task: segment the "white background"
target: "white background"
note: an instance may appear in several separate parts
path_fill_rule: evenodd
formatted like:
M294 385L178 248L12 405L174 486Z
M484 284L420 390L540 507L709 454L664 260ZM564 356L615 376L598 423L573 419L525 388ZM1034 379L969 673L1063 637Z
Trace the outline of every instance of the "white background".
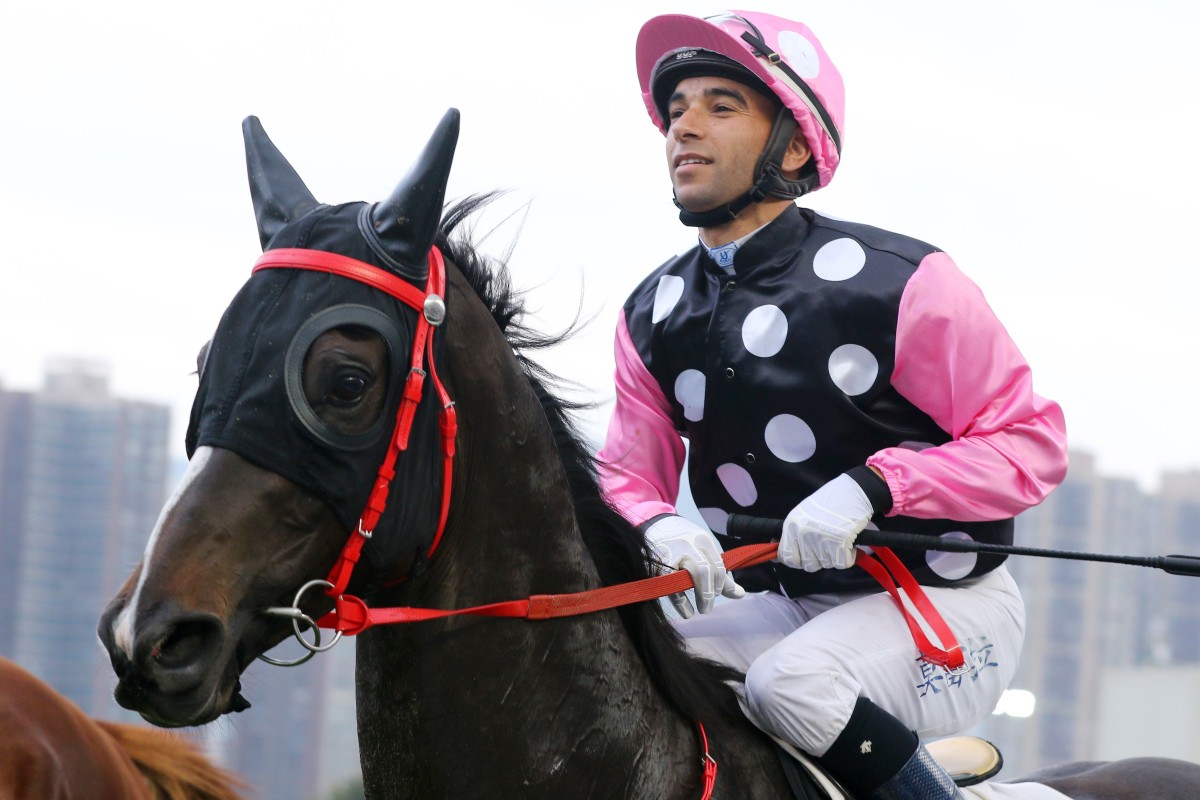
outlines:
M494 253L516 244L511 263L517 286L529 287L538 327L561 328L580 308L596 321L544 360L600 406L583 421L592 436L602 433L611 400L611 333L616 311L641 276L695 239L674 217L660 136L645 116L634 71L633 42L640 23L656 13L712 14L724 8L693 2L357 2L246 0L237 4L97 3L8 3L0 8L0 226L5 250L0 275L0 381L9 389L37 388L48 358L81 355L108 363L117 394L172 404L177 452L194 386L194 358L259 251L245 175L240 121L255 113L321 201L383 198L402 176L447 106L460 108L463 128L448 197L505 188L511 192L481 223ZM1065 407L1072 446L1095 453L1103 470L1153 484L1159 471L1200 466L1196 405L1199 316L1196 306L1197 77L1194 41L1200 6L1191 2L1008 2L761 2L757 9L807 21L844 75L848 100L844 161L832 186L802 201L826 213L903 232L944 248L981 287L1035 369L1035 388Z

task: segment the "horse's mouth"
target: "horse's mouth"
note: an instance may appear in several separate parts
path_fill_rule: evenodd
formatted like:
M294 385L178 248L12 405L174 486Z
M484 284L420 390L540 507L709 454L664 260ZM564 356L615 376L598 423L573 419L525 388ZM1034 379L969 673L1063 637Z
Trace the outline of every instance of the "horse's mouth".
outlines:
M249 647L239 642L225 668L218 673L191 685L173 687L162 683L151 674L137 668L125 658L113 658L113 665L119 677L114 693L114 700L123 707L137 712L148 722L160 727L172 728L204 725L226 714L241 712L252 706L242 693L241 674L254 659Z
M117 703L123 707L137 712L148 722L159 727L172 728L204 725L226 714L244 711L251 705L242 694L240 678L235 680L226 690L214 689L204 697L196 697L200 692L188 692L176 694L164 694L143 678L132 676L119 680L114 695Z

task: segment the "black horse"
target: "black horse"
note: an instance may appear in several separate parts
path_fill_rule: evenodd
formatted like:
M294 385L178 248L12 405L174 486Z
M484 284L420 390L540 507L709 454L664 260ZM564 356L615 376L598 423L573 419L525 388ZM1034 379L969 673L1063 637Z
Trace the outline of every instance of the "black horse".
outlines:
M254 205L266 259L233 301L199 362L200 383L187 439L192 466L160 517L141 563L104 613L98 628L119 679L116 699L158 725L198 725L246 707L238 677L253 659L335 606L311 581L372 607L462 608L540 594L578 592L648 577L647 554L641 536L606 504L598 488L591 456L571 425L572 407L550 393L548 377L524 354L556 342L521 325L522 308L502 268L479 256L461 230L481 197L456 205L440 218L458 127L457 111L447 114L414 169L382 204L320 205L252 117L244 125ZM771 743L743 717L729 683L738 677L687 655L657 602L641 602L616 610L538 622L465 616L372 628L358 638L357 705L362 766L368 796L378 798L701 798L712 757L720 765L712 798L782 798L790 795L785 776ZM1200 798L1200 767L1131 760L1103 768L1066 768L1034 789L1048 797L1053 786L1077 800L1123 800L1134 796L1104 773L1115 770L1164 800ZM439 254L445 256L447 288L438 288Z

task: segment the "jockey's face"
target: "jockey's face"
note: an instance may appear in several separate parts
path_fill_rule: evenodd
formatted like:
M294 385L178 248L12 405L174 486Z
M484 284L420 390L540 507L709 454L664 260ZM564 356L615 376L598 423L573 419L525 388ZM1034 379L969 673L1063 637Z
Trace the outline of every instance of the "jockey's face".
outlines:
M752 186L754 167L765 146L774 122L775 107L771 100L744 84L726 78L710 77L692 77L680 81L670 99L667 108L669 126L666 137L667 162L676 198L685 209L695 212L706 211L734 200Z

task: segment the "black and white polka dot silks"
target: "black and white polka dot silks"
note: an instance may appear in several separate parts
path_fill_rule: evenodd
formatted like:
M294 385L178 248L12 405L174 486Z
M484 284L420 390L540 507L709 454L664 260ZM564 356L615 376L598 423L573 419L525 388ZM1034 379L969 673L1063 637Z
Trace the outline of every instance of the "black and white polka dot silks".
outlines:
M678 433L690 441L688 473L692 495L704 518L726 547L744 543L725 536L725 519L732 512L782 519L799 501L831 479L885 448L920 450L948 442L952 437L893 387L899 309L906 286L925 258L939 251L925 243L874 228L829 219L797 207L786 212L739 248L731 273L719 268L699 246L661 266L637 288L623 308L629 343L661 395L646 387L646 403L659 403ZM748 590L782 588L790 595L877 588L872 578L860 570L826 570L813 574L767 564L756 573L739 578ZM924 584L944 584L992 570L1003 558L971 554L938 554L909 551L898 553ZM980 523L881 515L873 523L885 529L1011 543L1012 518ZM601 454L620 465L620 453Z

